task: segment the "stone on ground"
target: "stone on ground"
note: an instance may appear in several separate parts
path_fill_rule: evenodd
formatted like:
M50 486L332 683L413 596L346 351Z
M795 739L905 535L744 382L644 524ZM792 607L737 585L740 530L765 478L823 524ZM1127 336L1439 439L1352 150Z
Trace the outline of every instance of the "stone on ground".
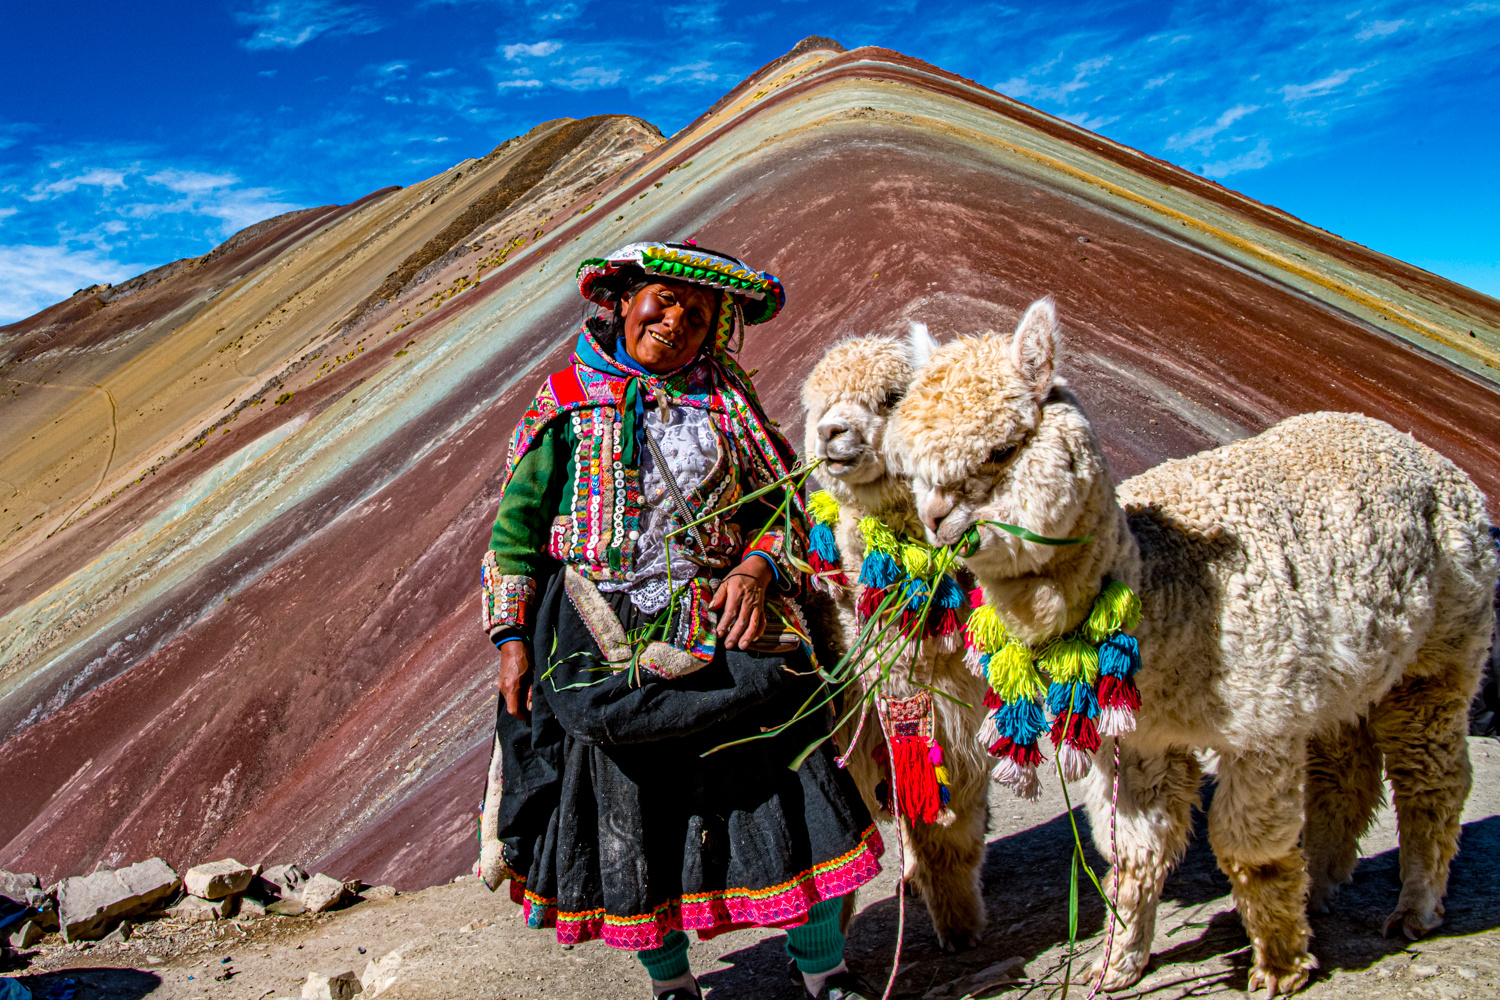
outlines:
M167 917L186 923L209 922L226 918L229 914L233 901L232 897L225 897L218 900L207 900L197 896L187 895L180 902L166 911Z
M180 883L176 873L158 857L116 871L102 870L87 876L64 878L57 887L58 917L61 931L66 942L101 938L119 918L146 912L176 891Z
M40 883L38 877L33 874L18 874L0 870L0 895L21 903L27 903L28 890L40 890Z
M373 900L390 899L400 895L400 892L393 886L385 885L371 887L359 893L367 901Z
M9 934L9 945L14 950L20 950L29 948L45 936L45 930L34 920L25 920Z
M311 972L302 989L301 996L304 1000L349 1000L364 990L359 979L352 970L336 973L327 973Z
M271 886L277 896L284 898L296 898L309 877L306 871L296 864L284 864L269 867L261 873L260 879Z
M280 916L298 916L307 912L301 901L296 898L284 898L266 905L264 909L265 913Z
M264 917L267 912L266 904L247 896L240 899L237 914L244 917Z
M322 873L318 873L311 878L301 890L301 901L306 910L313 913L319 913L334 907L344 899L349 892L348 884L332 878Z
M195 866L187 871L183 877L184 888L191 895L210 900L214 900L241 893L249 886L256 873L252 867L244 865L232 858Z
M401 960L400 951L392 951L378 959L371 959L360 979L364 992L373 996L389 988L396 980Z

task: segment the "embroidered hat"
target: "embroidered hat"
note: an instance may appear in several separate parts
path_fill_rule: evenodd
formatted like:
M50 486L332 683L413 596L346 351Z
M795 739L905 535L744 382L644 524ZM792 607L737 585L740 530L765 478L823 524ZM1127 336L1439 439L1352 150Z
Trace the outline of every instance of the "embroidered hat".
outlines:
M763 323L778 314L785 302L784 289L779 279L769 273L753 271L735 257L682 243L635 242L622 247L602 258L584 260L577 271L580 293L596 305L611 306L619 297L628 278L637 273L695 284L726 292L725 303L733 301L740 306L745 325Z

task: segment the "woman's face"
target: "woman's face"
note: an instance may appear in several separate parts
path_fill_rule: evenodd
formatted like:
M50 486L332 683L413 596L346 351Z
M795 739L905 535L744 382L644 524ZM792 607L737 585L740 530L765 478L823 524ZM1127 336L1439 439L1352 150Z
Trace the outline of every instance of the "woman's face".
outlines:
M623 306L625 346L630 356L649 371L656 373L669 372L686 364L696 356L708 335L715 315L718 293L709 289L685 283L662 281L650 284L636 292Z

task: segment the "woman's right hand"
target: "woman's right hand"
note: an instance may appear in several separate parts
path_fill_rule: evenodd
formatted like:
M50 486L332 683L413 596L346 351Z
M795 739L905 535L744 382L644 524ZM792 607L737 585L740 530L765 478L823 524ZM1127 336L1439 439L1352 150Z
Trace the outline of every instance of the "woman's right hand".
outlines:
M504 642L500 647L499 690L508 714L524 722L530 720L531 698L531 687L527 685L523 705L522 692L523 683L531 671L529 644L524 640Z

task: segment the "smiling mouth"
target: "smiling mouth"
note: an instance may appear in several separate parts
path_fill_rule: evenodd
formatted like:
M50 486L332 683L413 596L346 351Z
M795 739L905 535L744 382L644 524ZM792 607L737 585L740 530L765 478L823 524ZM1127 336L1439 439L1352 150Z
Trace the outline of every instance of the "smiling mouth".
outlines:
M647 332L652 339L663 345L673 349L677 347L675 341L666 338L652 330L647 329Z

